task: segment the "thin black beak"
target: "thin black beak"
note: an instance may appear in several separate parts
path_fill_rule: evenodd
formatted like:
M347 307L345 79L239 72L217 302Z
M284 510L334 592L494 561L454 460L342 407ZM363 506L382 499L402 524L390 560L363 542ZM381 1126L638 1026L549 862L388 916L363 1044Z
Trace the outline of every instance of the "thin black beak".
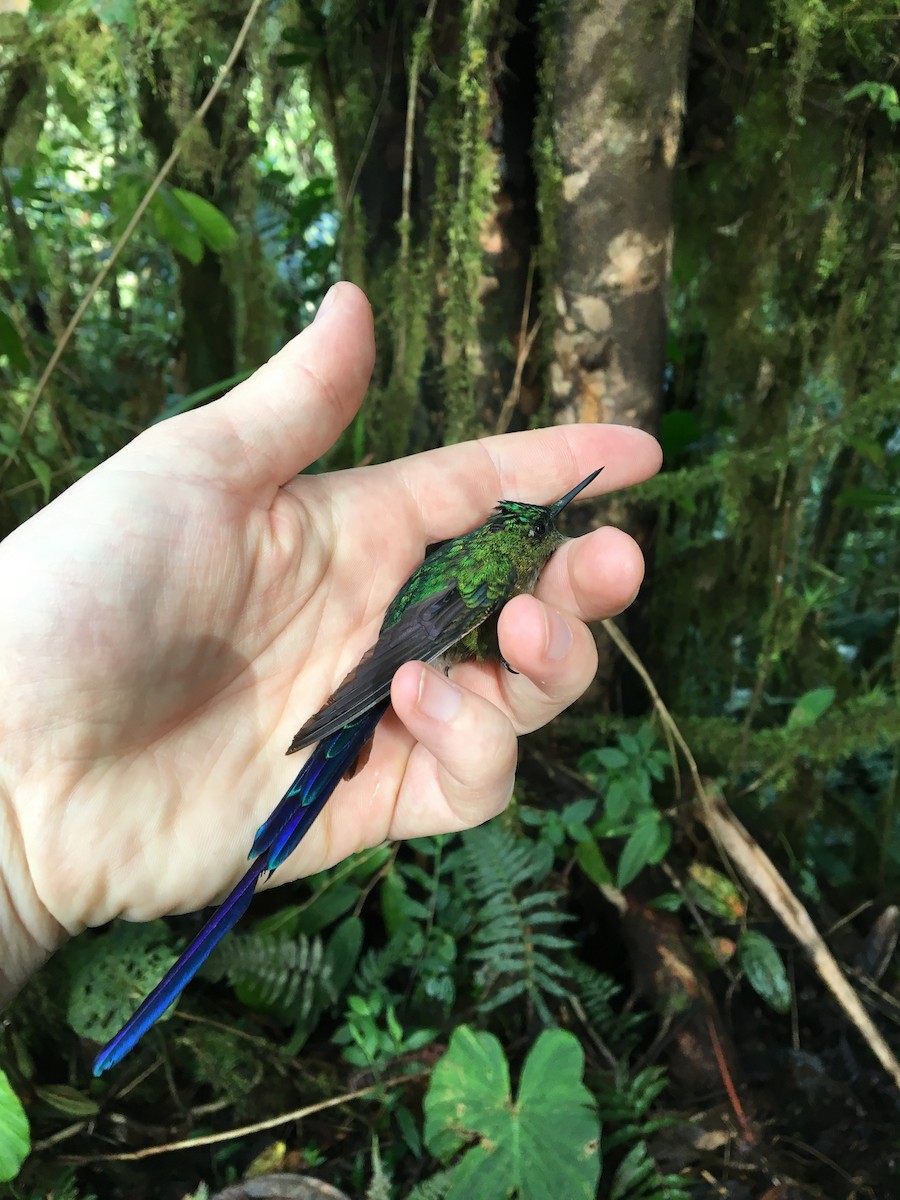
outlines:
M602 467L594 471L581 482L573 488L554 504L551 506L555 517L584 489L599 475L604 468Z

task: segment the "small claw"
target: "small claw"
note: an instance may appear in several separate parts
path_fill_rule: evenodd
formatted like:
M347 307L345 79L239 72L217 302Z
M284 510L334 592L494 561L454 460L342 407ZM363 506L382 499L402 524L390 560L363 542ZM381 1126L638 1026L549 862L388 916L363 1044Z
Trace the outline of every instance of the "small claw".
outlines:
M514 675L521 674L511 666L501 655L501 661L506 670L510 673Z

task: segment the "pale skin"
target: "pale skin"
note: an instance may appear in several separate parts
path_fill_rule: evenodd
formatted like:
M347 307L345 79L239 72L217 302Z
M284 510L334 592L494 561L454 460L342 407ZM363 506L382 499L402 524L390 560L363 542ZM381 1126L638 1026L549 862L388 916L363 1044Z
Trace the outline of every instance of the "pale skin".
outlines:
M284 757L294 731L323 703L376 637L385 609L430 543L477 527L500 497L550 503L598 466L606 467L585 497L618 490L650 477L661 465L658 444L640 430L604 425L566 426L457 445L394 462L321 476L296 475L334 442L362 404L374 357L372 316L364 295L348 283L331 291L316 321L238 389L208 407L158 424L97 468L0 544L0 995L8 998L65 938L119 916L138 921L203 907L223 895L243 871L253 833L294 777L306 753ZM379 842L469 828L499 813L511 796L519 736L545 724L583 693L597 668L593 638L585 622L619 613L634 598L644 574L640 550L626 533L602 527L558 549L539 581L536 597L518 596L501 613L502 655L519 675L493 663L455 666L449 679L420 663L405 664L393 678L390 710L376 732L367 766L340 786L304 842L271 880L275 884L312 873Z

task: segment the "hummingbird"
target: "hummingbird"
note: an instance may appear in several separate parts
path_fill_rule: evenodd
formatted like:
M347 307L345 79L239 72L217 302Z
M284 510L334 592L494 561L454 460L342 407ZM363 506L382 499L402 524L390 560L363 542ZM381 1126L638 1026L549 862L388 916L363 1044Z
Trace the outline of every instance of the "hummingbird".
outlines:
M502 499L486 522L471 532L433 546L387 608L378 638L322 708L293 736L288 755L315 744L315 748L273 811L257 830L248 856L252 864L155 988L94 1060L93 1073L97 1077L120 1061L179 996L219 942L246 912L258 883L278 868L300 843L343 778L352 776L387 708L393 674L407 661L441 662L448 668L455 662L498 654L496 624L501 608L512 596L532 591L545 564L564 538L556 529L556 520L569 503L600 474L600 467L550 506Z

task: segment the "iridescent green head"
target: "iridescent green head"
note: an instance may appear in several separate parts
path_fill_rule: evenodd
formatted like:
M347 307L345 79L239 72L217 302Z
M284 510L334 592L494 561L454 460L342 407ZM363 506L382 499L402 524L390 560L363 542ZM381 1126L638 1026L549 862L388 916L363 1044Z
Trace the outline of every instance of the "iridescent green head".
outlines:
M501 500L487 524L497 531L522 527L529 538L540 540L555 534L558 542L562 540L555 530L556 519L569 503L595 479L604 468L600 467L554 503L547 506L523 502Z
M501 585L511 595L532 589L540 572L552 553L564 540L556 527L556 520L565 507L594 480L603 468L592 473L552 505L540 505L516 501L500 501L495 512L483 526L467 537L481 544L485 556L496 564L503 581Z

